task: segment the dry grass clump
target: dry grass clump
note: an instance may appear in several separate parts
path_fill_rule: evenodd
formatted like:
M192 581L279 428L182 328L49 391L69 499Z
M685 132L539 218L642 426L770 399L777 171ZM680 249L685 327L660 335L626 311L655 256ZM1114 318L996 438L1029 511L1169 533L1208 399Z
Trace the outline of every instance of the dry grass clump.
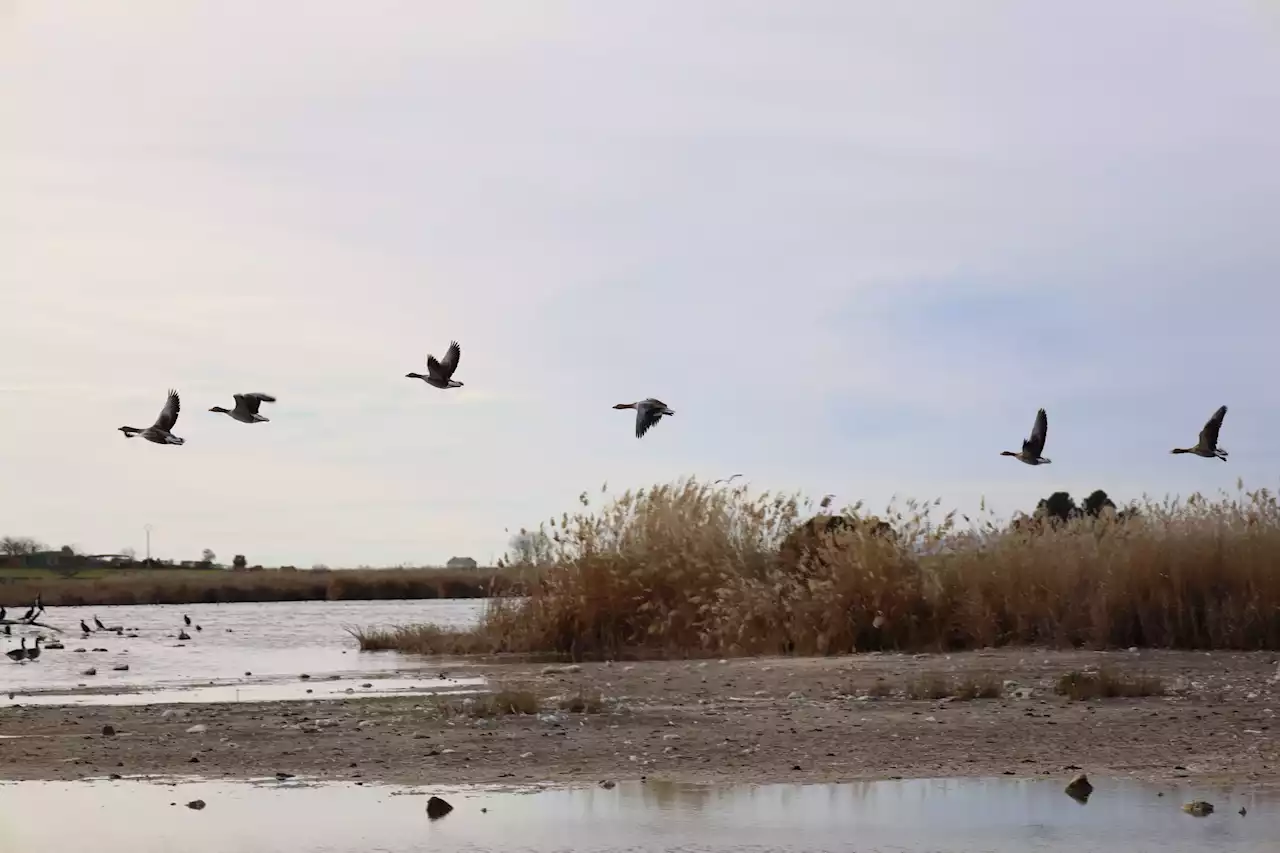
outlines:
M1002 682L990 676L984 676L961 679L954 682L941 675L934 673L927 673L908 681L906 688L906 698L918 700L936 700L947 698L964 701L999 698L1002 694Z
M917 700L936 700L944 698L951 694L951 689L946 679L936 674L924 674L907 682L906 693L907 698Z
M572 696L568 696L561 699L558 704L560 710L571 713L590 714L602 713L605 709L606 705L601 695L597 693L580 693Z
M536 695L528 691L504 690L493 693L462 697L440 697L437 701L437 708L441 715L448 717L459 717L488 718L511 715L535 715L541 710L541 703Z
M1003 684L1000 679L988 675L986 676L978 676L962 680L953 687L951 694L953 698L963 701L970 701L980 699L993 699L1000 698L1003 694Z
M717 488L689 480L624 494L593 512L584 493L584 511L562 517L525 536L539 543L515 569L530 570L526 599L495 598L474 635L493 651L559 653L573 658L674 657L773 654L826 654L870 649L949 650L1016 644L1063 646L1234 649L1280 648L1280 507L1267 490L1209 499L1196 495L1184 501L1144 502L1119 517L1111 513L1061 524L1000 525L989 517L976 523L953 512L936 519L936 504L908 503L885 514L891 535L873 535L869 523L812 540L795 560L794 533L812 509L797 497L763 495L753 499L745 488ZM854 505L844 515L865 519Z
M47 606L84 606L244 602L251 601L366 600L474 598L508 594L519 590L513 572L493 570L454 570L425 568L298 571L269 570L248 572L213 570L120 569L118 575L107 575L91 579L59 578L22 579L0 584L0 602L10 606L27 605L39 593Z
M1129 677L1106 666L1095 672L1071 671L1060 677L1055 686L1055 692L1076 701L1109 698L1160 696L1165 694L1165 688L1161 678L1139 674Z
M493 640L487 632L448 629L429 625L399 626L388 628L364 628L349 626L343 627L358 643L360 651L397 651L414 654L435 655L462 655L491 654L500 650L500 645Z

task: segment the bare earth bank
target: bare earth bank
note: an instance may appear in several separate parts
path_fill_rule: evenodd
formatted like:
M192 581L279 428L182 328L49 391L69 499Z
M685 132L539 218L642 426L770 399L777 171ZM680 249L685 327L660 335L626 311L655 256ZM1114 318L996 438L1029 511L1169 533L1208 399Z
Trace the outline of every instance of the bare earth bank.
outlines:
M0 739L0 779L72 779L109 774L196 774L208 777L244 778L285 772L319 778L417 784L584 782L646 778L724 783L819 782L898 777L1071 775L1078 768L1094 775L1280 788L1280 752L1275 737L1280 698L1276 653L1070 652L1018 649L944 655L871 654L833 658L583 664L579 671L551 672L532 664L444 664L451 675L483 674L496 687L532 691L554 707L553 696L600 693L608 710L594 714L551 713L478 720L463 716L443 717L435 698L353 699L328 702L76 708L26 707L0 710L0 735L23 737ZM1125 675L1158 675L1170 691L1167 696L1071 701L1053 694L1052 685L1065 671L1109 665ZM1032 689L1031 697L979 700L910 700L900 694L907 685L936 674L955 683L989 676Z

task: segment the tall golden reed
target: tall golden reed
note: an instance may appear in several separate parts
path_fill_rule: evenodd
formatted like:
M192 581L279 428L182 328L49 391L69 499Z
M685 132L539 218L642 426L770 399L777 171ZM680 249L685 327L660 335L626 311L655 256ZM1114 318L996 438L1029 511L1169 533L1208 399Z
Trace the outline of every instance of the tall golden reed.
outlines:
M397 648L424 653L475 650L556 653L583 658L835 653L869 649L946 650L1013 644L1255 649L1280 647L1280 506L1268 491L1143 503L1132 514L1013 529L989 516L972 523L953 512L936 519L938 502L891 507L884 516L898 534L895 539L850 532L835 537L797 565L779 558L782 540L813 511L799 496L751 496L745 488L716 488L691 479L624 494L594 511L584 493L584 510L547 523L537 533L548 546L536 564L517 564L528 597L492 600L479 628L462 636L450 632L402 630Z

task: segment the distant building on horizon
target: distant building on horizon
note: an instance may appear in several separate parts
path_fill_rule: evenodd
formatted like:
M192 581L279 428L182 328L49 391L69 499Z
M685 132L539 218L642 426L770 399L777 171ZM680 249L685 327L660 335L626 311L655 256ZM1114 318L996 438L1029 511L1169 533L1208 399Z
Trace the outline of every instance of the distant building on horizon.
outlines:
M453 557L446 563L446 568L453 570L472 570L476 569L478 565L476 560L470 557Z

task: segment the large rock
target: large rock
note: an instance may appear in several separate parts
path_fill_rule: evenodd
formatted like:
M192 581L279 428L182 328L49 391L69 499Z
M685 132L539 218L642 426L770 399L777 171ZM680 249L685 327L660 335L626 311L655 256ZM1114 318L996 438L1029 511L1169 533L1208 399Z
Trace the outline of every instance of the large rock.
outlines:
M427 803L426 809L429 819L436 820L443 817L452 811L453 807L445 800L436 796L431 796Z
M1089 797L1093 791L1093 787L1086 774L1080 773L1071 779L1064 790L1070 797L1083 804L1088 801Z

